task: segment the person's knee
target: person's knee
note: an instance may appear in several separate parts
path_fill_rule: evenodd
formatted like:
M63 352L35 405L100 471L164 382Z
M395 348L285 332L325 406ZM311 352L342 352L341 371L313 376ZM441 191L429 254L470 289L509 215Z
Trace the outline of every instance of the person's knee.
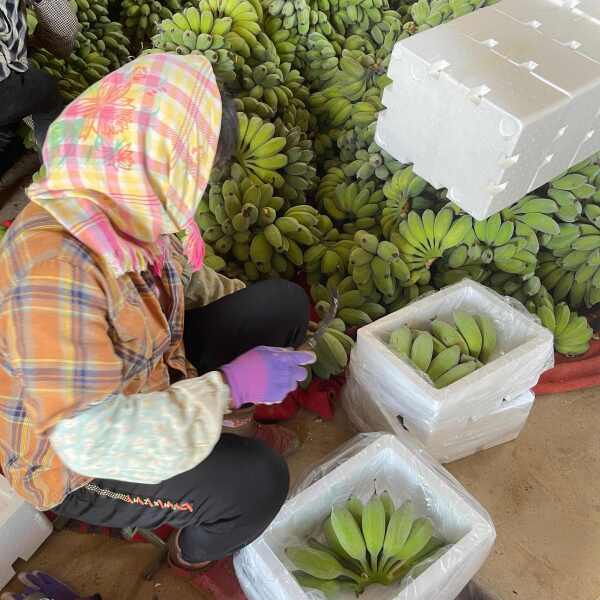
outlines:
M250 439L244 439L244 457L243 472L247 479L243 486L247 501L269 521L275 516L285 501L289 490L289 471L285 460L261 441Z
M296 284L285 280L268 280L261 283L262 288L261 292L263 295L265 303L285 313L286 320L291 326L306 329L308 323L310 312L310 305L308 297L303 288Z

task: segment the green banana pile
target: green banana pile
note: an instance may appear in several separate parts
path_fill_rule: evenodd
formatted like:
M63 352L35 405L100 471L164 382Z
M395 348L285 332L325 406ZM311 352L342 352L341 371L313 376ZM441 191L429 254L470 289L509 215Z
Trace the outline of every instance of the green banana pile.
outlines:
M389 339L389 346L398 356L408 359L415 368L425 373L439 390L470 374L492 360L497 344L497 332L492 320L486 315L472 315L464 311L458 310L453 313L454 326L440 319L435 319L430 323L431 331L412 329L405 325L392 332Z
M74 99L88 87L115 69L126 63L130 59L129 42L128 38L124 35L122 26L116 22L112 22L106 17L101 17L96 23L78 33L76 38L75 49L68 59L60 59L43 49L34 50L30 58L31 64L35 67L45 71L57 80L59 90L65 99L70 100Z
M69 0L71 7L75 12L82 29L84 31L92 27L99 22L106 22L110 21L110 13L108 0Z
M542 235L539 242L543 249L538 255L538 265L537 274L556 302L567 301L572 308L578 308L584 304L590 307L600 302L600 273L598 269L600 257L600 221L596 220L600 212L600 164L592 159L578 164L564 175L551 181L547 194L562 209L570 203L574 203L577 214L574 221L566 220L556 213L563 223L559 224L557 233Z
M371 585L377 584L387 586L397 584L419 564L435 555L444 546L444 542L435 535L432 521L426 517L417 517L412 502L407 500L397 509L388 491L372 496L366 506L354 495L343 505L334 506L322 529L324 544L313 537L309 539L306 546L286 548L286 555L298 571L294 571L295 578L304 588L321 590L328 599L343 591L352 591L358 596Z
M65 61L42 49L31 52L31 63L54 77L63 96L70 101L102 77L143 52L174 52L182 55L204 54L234 99L239 117L238 145L232 166L215 170L196 216L208 246L207 262L223 273L250 281L273 277L292 279L303 272L315 301L324 311L335 288L344 300L339 315L346 327L359 327L402 307L427 292L470 278L521 301L537 314L539 299L549 296L556 307L565 302L578 328L584 323L575 311L600 304L600 156L590 157L495 216L476 222L448 200L445 190L434 190L407 165L400 164L376 144L375 131L384 89L390 82L386 72L394 45L409 36L495 2L492 0L167 0L69 0L82 26L73 54ZM584 352L589 344L575 327L575 342L558 327L556 351ZM23 126L20 134L31 143L30 128ZM553 329L549 314L545 309L543 323ZM27 26L32 33L36 24L30 13Z

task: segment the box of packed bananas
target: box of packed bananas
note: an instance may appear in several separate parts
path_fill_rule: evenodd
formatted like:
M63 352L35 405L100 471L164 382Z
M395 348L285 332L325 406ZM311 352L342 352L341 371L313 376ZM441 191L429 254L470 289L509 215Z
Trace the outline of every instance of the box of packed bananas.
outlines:
M515 437L521 429L529 413L534 398L526 392L534 387L542 373L553 365L552 339L548 332L515 301L507 299L473 281L464 281L422 298L359 331L356 345L351 356L348 381L345 389L346 408L353 421L360 421L360 414L370 412L374 404L382 406L392 415L400 417L404 426L419 438L436 458L447 462Z
M379 433L358 435L301 480L275 520L261 538L240 552L235 561L236 573L249 600L349 599L358 597L369 600L453 600L484 563L494 543L495 530L489 516L452 476L431 459L418 443L405 433L396 436Z

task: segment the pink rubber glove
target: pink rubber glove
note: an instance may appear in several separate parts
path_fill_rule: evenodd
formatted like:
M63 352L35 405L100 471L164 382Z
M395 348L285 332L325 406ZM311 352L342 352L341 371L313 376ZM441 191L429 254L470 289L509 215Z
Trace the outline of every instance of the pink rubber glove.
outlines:
M264 346L260 346L245 353L221 369L226 378L231 391L233 408L238 408L246 404L276 404L282 402L288 394L297 388L298 382L306 380L307 372L304 366L314 363L317 357L311 352L301 352Z

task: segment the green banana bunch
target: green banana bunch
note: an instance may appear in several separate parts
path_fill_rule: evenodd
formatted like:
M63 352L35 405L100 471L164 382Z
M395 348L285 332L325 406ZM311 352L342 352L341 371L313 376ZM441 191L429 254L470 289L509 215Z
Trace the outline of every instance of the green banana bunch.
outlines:
M339 318L349 327L366 324L385 315L387 310L380 302L382 298L381 294L375 290L366 296L360 291L350 275L342 275L334 271L328 278L327 286L317 283L311 286L311 295L319 314L326 314L330 308L331 300L331 290L336 289L339 295ZM308 269L309 261L319 256L324 257L321 247L323 243L308 249L305 253L305 261ZM327 243L324 248L328 248Z
M248 176L256 183L271 183L275 189L280 188L284 185L285 181L280 172L288 163L288 156L282 152L287 144L286 138L275 135L276 128L274 124L266 121L257 116L248 117L245 113L238 113L239 131L237 149L235 155L235 164L239 164Z
M391 233L390 240L400 249L400 255L418 280L422 284L427 284L431 275L430 270L433 264L447 252L462 244L465 239L472 231L472 217L465 215L459 216L449 208L444 208L436 214L430 209L425 210L422 215L413 210L409 212L406 221L402 221L396 230Z
M335 49L327 37L316 31L310 33L307 38L307 50L303 57L305 63L304 67L309 84L313 90L320 90L327 86L340 72L338 68L339 62L337 54Z
M431 556L443 546L443 542L434 535L433 522L427 517L416 517L412 501L406 501L397 509L388 491L372 496L365 505L353 495L344 505L334 506L322 527L325 543L309 537L308 547L291 547L286 549L287 556L299 571L293 573L303 587L321 590L329 598L346 588L360 596L368 586L375 584L388 586L397 583L422 561Z
M284 182L281 188L281 193L290 205L307 204L307 195L317 186L317 173L315 163L315 154L313 148L313 144L301 127L297 126L287 126L282 119L276 122L276 135L285 139L286 143L282 151L288 158L288 162L281 172Z
M413 173L412 165L401 169L394 173L392 177L383 185L383 193L386 199L386 202L382 212L381 222L381 226L384 236L388 239L393 231L397 230L400 223L406 219L408 213L416 199L421 197L427 186L426 181Z
M108 0L94 0L90 1L86 0L70 0L69 3L75 13L83 31L86 30L100 22L110 22Z
M543 198L532 195L528 195L512 207L502 210L502 216L505 221L514 221L522 224L528 228L528 230L554 235L559 234L559 224L549 215L553 215L558 212L559 207L557 203L550 198Z
M452 17L452 9L447 1L440 2L432 1L431 3L427 0L419 0L412 5L410 10L413 21L417 26L419 31L439 25Z
M240 165L234 164L231 168L229 177L220 184L213 182L201 202L196 216L205 240L214 245L216 253L226 258L230 257L244 265L245 277L252 281L266 276L292 278L296 269L303 265L303 247L317 244L327 227L314 207L299 204L284 211L285 200L275 195L272 185L256 181L248 177Z
M328 13L333 26L338 33L344 37L348 37L354 34L370 33L376 28L379 33L385 33L386 29L380 27L389 23L394 15L398 21L401 17L399 13L390 9L389 1L383 0L357 0L350 2L338 0L330 0Z
M438 389L448 386L474 371L491 360L497 346L497 333L492 319L486 315L472 315L464 311L458 310L453 313L454 326L437 318L431 322L431 331L414 330L404 324L390 334L389 346L397 355L410 361L414 367L426 374Z
M346 329L346 324L339 318L334 320L319 339L314 350L318 360L311 367L312 374L323 380L327 380L344 372L349 360L350 354L354 345L354 341L345 333ZM317 324L311 324L313 329L316 329Z
M511 296L525 304L529 298L536 295L542 289L542 281L536 274L524 280L522 277L501 271L498 271L491 274L489 281L489 285L499 293L505 295Z
M477 243L480 248L479 252L470 247L468 258L472 258L476 251L483 264L493 263L496 269L505 273L520 275L525 279L532 276L537 264L537 254L539 250L538 236L530 226L519 221L503 220L502 216L498 213L485 220L475 222L473 228ZM460 268L461 255L454 256L454 268Z
M266 121L267 121L273 118L273 110L269 105L250 96L239 96L234 99L235 107L238 113L245 113L248 117L257 116Z
M265 19L263 25L263 31L271 40L282 63L286 63L295 64L299 53L305 54L306 50L304 37L293 31L283 27L283 19L280 17L275 17L268 15Z
M220 256L216 254L214 248L209 244L205 244L205 248L204 265L212 269L217 272L223 272L226 267L226 263L224 259Z
M452 268L449 264L449 258L443 258L435 262L434 268L433 281L437 289L439 289L459 282L466 278L485 284L489 279L492 273L478 260L474 260L458 268ZM450 258L456 250L467 251L466 246L460 246L450 252Z
M588 351L590 341L593 336L593 331L586 318L571 310L567 304L563 302L555 303L552 296L543 288L528 305L529 310L540 318L542 325L553 333L555 350L560 353L569 356L581 355Z
M401 293L400 287L408 287L419 282L425 286L428 282L411 279L411 274L396 245L386 240L380 241L378 237L366 231L357 231L354 237L355 246L350 255L349 264L349 272L352 276L357 288L367 298L376 291L382 295L383 303L387 305L393 304L399 297Z
M272 117L281 112L286 107L294 96L294 92L284 83L284 75L280 67L273 62L268 61L259 64L253 68L246 64L241 67L241 71L239 75L242 87L242 93L268 105L270 109Z
M306 103L299 98L294 97L286 107L282 110L281 117L281 122L289 129L297 127L301 130L303 134L307 135L316 128L316 117L309 112L307 108ZM313 139L312 143L313 147L317 144Z
M404 29L411 34L425 30L465 15L477 9L494 4L497 0L419 0L410 6L410 14L413 20L406 23Z
M123 0L121 4L121 21L125 28L127 33L135 43L142 44L148 41L151 37L157 33L157 28L160 22L166 19L170 19L174 13L183 10L182 3L178 0Z
M347 179L342 183L337 185L332 195L322 195L322 205L325 212L333 221L339 223L343 228L343 232L354 235L359 230L365 230L377 234L379 229L378 224L378 219L381 212L381 205L384 197L382 190L377 189L374 182L363 183L355 181L350 184Z
M367 141L364 147L360 147L354 154L353 159L344 166L344 172L349 177L357 177L358 179L367 180L372 178L386 182L398 171L404 167L384 150L379 147L373 140L376 127L376 122L374 122L357 134L362 136L361 141Z
M544 288L550 292L556 302L567 301L571 307L576 308L582 305L592 288L591 281L581 282L576 282L574 268L577 261L581 260L581 255L569 249L564 251L557 251L553 254L543 251L538 256L538 267L535 275L540 278ZM563 264L569 265L569 270L564 268Z
M355 30L354 33L346 37L344 41L343 48L349 50L359 50L365 53L377 56L380 59L385 59L387 54L391 53L396 42L404 36L402 28L402 18L399 12L392 10L386 10L382 15L381 19L367 30L361 31Z
M200 12L208 11L212 13L214 19L231 18L231 28L225 35L234 53L240 54L246 58L250 56L252 49L259 45L257 36L262 33L260 23L262 19L262 9L259 2L252 2L248 0L200 0L197 6Z
M303 36L307 35L311 26L311 8L308 0L272 0L268 5L267 9L270 15L274 17L279 17L282 21L282 29L294 31Z
M354 247L354 242L350 239L343 239L335 229L331 229L323 239L306 250L304 257L304 265L307 275L308 281L311 285L317 284L326 276L328 285L334 286L345 278L349 270L350 255ZM358 323L349 322L342 316L348 325L355 325Z
M210 61L217 76L224 81L232 83L236 78L234 67L236 58L232 52L227 37L232 25L232 19L228 17L215 19L212 12L205 10L201 12L195 7L189 7L181 12L175 13L169 18L162 21L157 28L157 33L152 38L152 43L155 50L175 52L181 55L192 54L202 54Z

